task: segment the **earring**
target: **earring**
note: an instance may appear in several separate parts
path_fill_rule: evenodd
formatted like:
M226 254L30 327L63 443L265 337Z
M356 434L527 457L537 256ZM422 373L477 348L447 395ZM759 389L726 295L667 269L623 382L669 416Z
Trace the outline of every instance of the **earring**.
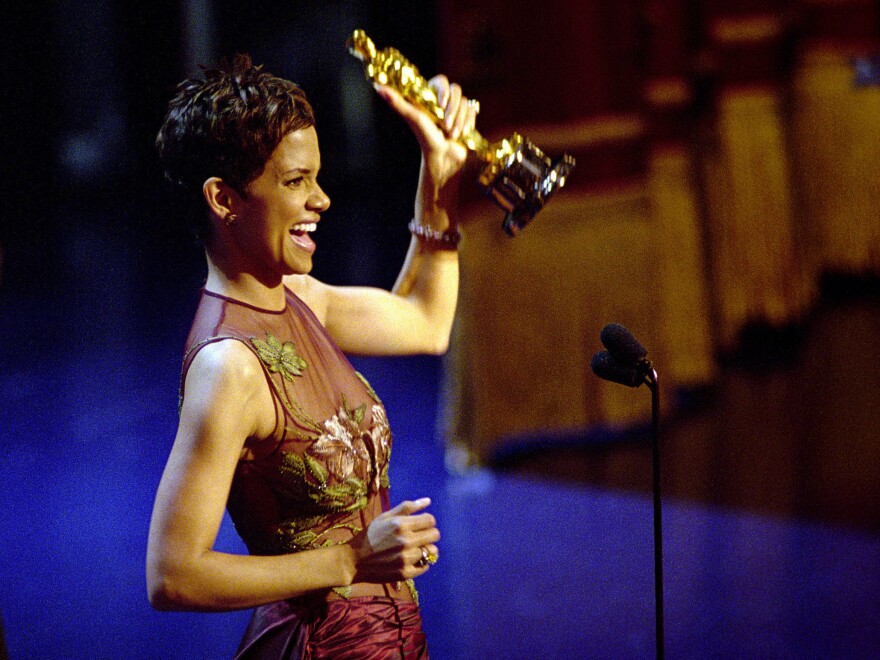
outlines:
M238 218L237 218L236 214L232 213L231 213L226 216L225 220L225 224L227 227L231 226L236 222Z

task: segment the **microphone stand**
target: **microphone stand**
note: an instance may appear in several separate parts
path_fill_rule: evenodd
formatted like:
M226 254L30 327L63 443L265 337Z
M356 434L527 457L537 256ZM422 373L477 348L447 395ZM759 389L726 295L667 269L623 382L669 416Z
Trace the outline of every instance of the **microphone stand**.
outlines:
M601 378L636 388L645 383L652 392L652 445L654 554L656 637L656 658L662 660L664 655L663 596L662 525L660 466L660 392L658 375L651 362L645 356L647 352L624 327L610 324L602 330L602 341L609 350L597 353L591 362L592 370Z
M652 392L652 463L653 485L653 516L654 550L655 598L655 622L656 656L658 660L662 660L664 656L663 593L662 538L662 518L660 472L660 393L658 374L649 361L644 360L642 369L645 371L644 382Z

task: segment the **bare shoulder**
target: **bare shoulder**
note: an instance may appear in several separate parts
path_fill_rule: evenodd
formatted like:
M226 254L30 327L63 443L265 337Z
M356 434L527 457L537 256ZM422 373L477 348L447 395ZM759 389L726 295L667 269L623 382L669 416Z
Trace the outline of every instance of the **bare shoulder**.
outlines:
M203 428L213 427L243 439L249 437L266 437L274 431L275 421L275 410L264 372L257 356L241 341L234 339L224 339L202 347L194 358L187 373L181 412L181 422Z
M192 374L198 381L203 379L208 382L220 383L226 381L244 384L257 377L262 378L262 372L257 356L242 341L234 339L224 339L207 344L201 348L192 361L187 376L188 383Z
M289 289L309 307L323 325L326 321L327 313L333 294L334 288L309 275L292 275L284 277L284 285Z

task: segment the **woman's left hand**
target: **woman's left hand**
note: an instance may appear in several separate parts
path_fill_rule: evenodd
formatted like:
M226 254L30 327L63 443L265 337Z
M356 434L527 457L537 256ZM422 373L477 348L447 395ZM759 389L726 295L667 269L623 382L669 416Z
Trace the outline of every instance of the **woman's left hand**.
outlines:
M439 107L445 112L442 124L438 126L430 115L409 102L394 89L386 86L376 86L377 92L396 111L406 120L420 145L424 159L425 173L437 189L441 189L459 173L467 160L468 150L459 140L467 132L474 129L478 110L476 104L469 103L458 84L450 82L446 76L439 75L427 81L436 93Z

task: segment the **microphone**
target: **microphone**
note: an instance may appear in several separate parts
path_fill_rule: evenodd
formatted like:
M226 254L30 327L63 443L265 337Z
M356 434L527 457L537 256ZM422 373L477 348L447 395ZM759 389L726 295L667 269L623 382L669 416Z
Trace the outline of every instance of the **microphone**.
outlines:
M608 351L602 351L595 354L592 359L590 365L595 375L605 380L635 388L641 385L644 381L644 375L639 367L635 365L625 364L619 361Z
M637 387L646 382L646 378L652 374L653 366L647 358L647 349L623 326L617 323L610 323L603 328L600 334L600 338L603 344L608 350L597 353L591 361L591 367L595 374L601 378L631 387Z
M646 357L647 351L641 343L624 326L617 323L610 323L603 328L600 334L600 338L602 343L613 357L624 364L633 365Z

